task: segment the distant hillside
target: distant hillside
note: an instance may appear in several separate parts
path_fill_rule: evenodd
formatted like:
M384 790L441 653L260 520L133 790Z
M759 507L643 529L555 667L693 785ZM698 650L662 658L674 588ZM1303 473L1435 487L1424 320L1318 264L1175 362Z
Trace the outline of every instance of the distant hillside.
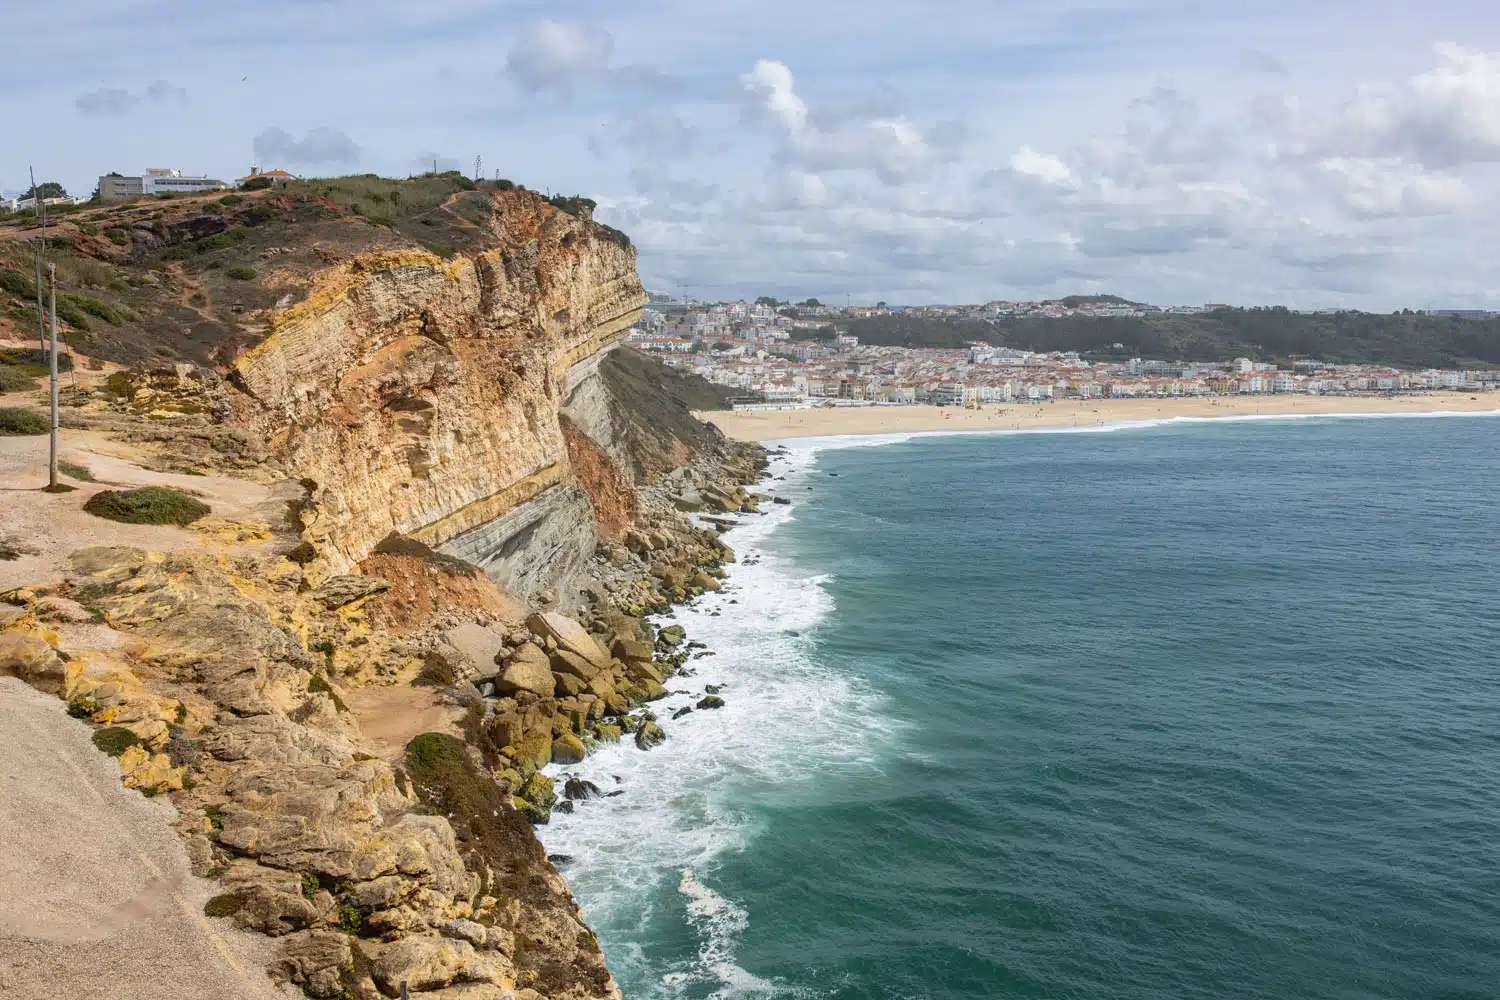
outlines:
M1377 363L1409 368L1491 367L1500 363L1500 320L1481 321L1410 314L1390 315L1350 312L1309 316L1278 307L1262 309L1226 309L1203 314L1132 317L1077 317L1003 320L991 331L991 341L1023 349L1041 351L1074 350L1094 356L1124 359L1134 357L1218 362L1241 356L1263 361L1287 359L1291 354L1334 363Z
M1500 320L1476 320L1408 314L1388 315L1352 312L1308 315L1278 307L1261 309L1223 309L1211 313L1138 317L1001 318L993 324L975 319L950 320L896 315L859 319L838 325L859 338L862 344L952 348L977 340L1033 351L1076 351L1094 358L1128 359L1134 357L1218 362L1243 356L1262 361L1287 359L1291 355L1338 363L1377 363L1409 368L1471 368L1500 366Z

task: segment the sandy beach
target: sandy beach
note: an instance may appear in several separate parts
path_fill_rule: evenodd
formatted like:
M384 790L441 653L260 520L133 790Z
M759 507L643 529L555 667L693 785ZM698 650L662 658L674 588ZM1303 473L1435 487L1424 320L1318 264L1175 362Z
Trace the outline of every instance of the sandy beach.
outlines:
M1070 400L1042 403L988 404L977 410L922 405L838 407L752 412L704 412L696 414L736 439L762 441L811 436L856 435L933 431L1017 430L1095 426L1186 417L1213 418L1260 415L1375 414L1417 414L1439 412L1500 412L1500 393L1443 392L1390 398L1375 396L1307 396L1190 397L1161 399Z

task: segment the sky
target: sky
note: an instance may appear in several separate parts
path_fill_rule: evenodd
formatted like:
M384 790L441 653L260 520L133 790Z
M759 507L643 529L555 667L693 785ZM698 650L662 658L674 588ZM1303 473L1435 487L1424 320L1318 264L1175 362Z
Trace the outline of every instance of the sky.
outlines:
M24 191L28 168L86 195L103 172L165 167L230 179L257 165L309 176L461 168L551 191L595 197L598 217L632 235L647 288L706 300L756 295L874 303L968 302L1106 292L1158 304L1283 304L1300 308L1500 308L1500 11L1478 0L1220 0L929 0L730 0L524 3L481 0L277 0L187 7L162 0L53 0L8 11L0 92L11 121L0 149L0 191Z

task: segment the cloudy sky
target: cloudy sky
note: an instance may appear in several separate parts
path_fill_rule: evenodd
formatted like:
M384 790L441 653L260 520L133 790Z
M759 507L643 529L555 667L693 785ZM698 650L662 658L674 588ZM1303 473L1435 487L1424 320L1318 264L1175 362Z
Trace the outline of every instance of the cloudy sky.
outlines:
M162 166L234 178L255 163L308 175L474 167L538 188L596 197L600 217L633 235L648 287L708 299L750 294L900 302L967 301L1101 291L1162 303L1500 307L1500 12L1479 0L1093 0L801 0L637 0L633 3L349 0L278 0L185 7L165 0L51 0L8 12L0 91L10 115L0 162L0 189L24 189L28 164L86 194L100 172Z

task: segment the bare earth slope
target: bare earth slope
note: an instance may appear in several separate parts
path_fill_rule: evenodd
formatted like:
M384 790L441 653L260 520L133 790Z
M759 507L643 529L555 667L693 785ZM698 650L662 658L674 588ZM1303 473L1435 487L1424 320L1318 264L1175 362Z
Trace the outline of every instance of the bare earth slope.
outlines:
M274 986L263 972L272 952L268 940L203 916L203 905L218 890L214 884L191 875L183 844L170 827L174 810L163 800L149 800L120 784L118 768L90 742L91 726L67 717L63 703L14 679L0 676L0 783L0 994L11 1000L55 1000L59 997L106 1000L269 1000L292 995Z

